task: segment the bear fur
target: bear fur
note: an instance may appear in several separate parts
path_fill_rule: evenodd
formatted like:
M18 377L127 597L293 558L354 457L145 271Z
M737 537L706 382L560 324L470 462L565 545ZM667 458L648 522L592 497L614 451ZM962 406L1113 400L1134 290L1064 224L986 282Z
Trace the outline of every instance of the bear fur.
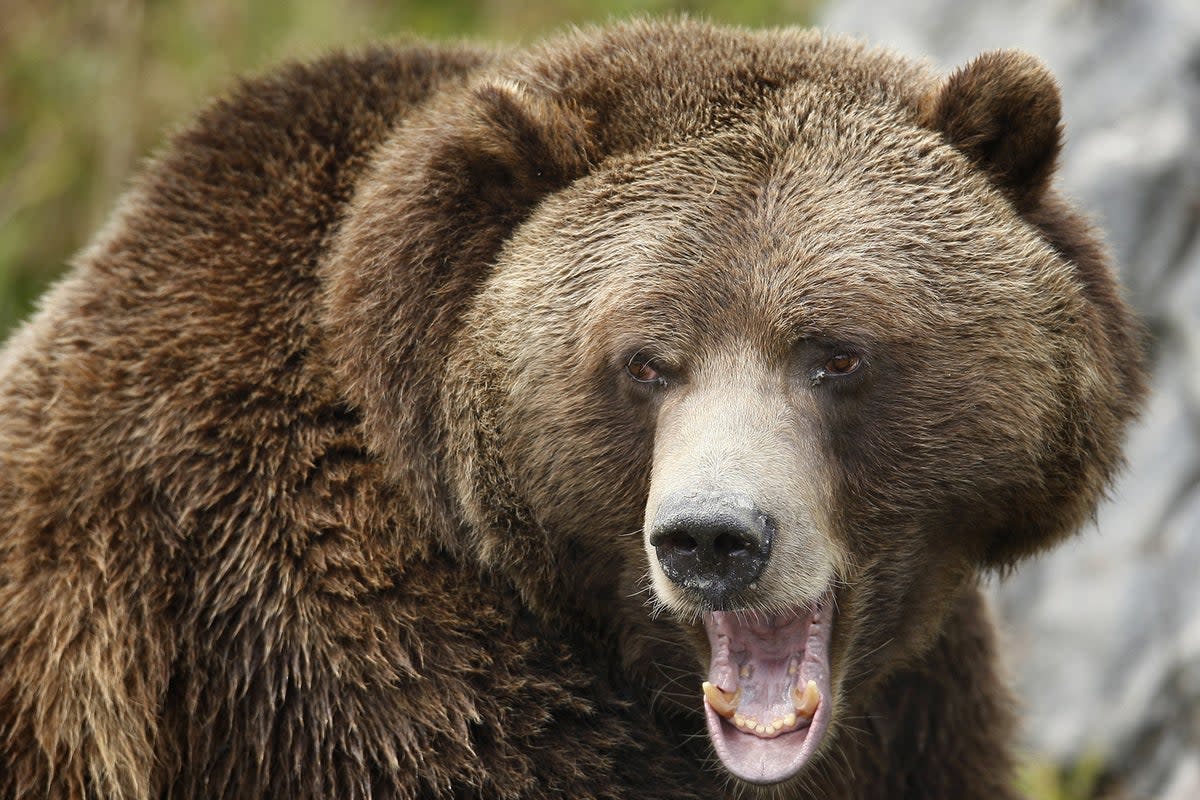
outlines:
M666 453L737 416L742 391L780 411L762 444L786 502L803 504L805 546L781 523L764 583L745 608L814 600L818 575L835 587L829 731L796 776L761 789L766 797L1013 798L1011 738L1019 710L997 676L992 630L976 581L1068 536L1088 517L1119 461L1120 437L1142 394L1140 338L1095 232L1050 186L1060 141L1058 88L1037 61L1015 52L988 53L945 79L918 62L810 31L746 32L675 20L582 31L516 52L411 44L325 58L244 83L180 134L127 195L112 221L0 355L0 797L703 798L754 794L712 755L700 688L711 654L698 619L719 606L670 585L642 533ZM848 345L863 362L853 380L813 370Z

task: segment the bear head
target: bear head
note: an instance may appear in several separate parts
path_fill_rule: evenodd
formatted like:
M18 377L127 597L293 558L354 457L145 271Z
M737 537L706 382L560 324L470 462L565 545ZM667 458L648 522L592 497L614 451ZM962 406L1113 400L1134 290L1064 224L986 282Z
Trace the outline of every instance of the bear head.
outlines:
M565 627L602 632L630 672L649 682L664 665L699 676L712 746L730 773L751 783L773 784L797 774L894 665L917 658L938 637L952 598L986 569L1002 569L1071 533L1087 518L1118 462L1121 433L1142 390L1137 335L1093 232L1049 187L1060 141L1057 85L1036 59L1014 52L987 53L943 81L916 63L845 40L796 31L753 34L680 23L581 33L498 65L431 102L396 129L347 215L331 264L326 319L347 395L362 409L370 441L441 546L510 583L534 612Z

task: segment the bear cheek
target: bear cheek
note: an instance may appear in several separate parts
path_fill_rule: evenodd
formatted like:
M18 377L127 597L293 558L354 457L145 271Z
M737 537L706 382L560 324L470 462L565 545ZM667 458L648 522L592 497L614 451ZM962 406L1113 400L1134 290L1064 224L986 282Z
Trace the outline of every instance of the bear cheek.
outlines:
M649 418L612 401L607 387L598 384L580 392L579 377L569 370L562 380L547 369L539 380L517 386L521 397L498 427L502 433L504 458L517 502L525 506L549 536L571 542L571 548L580 558L641 564L641 550L636 537L629 534L639 529L649 476L653 441ZM554 356L570 363L571 355Z

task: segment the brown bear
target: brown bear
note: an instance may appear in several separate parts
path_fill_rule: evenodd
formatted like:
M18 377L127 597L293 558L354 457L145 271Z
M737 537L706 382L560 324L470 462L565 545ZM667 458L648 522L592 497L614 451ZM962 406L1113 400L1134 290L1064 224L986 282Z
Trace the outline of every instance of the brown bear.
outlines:
M1010 739L1018 709L996 676L994 643L977 580L1067 536L1088 516L1119 460L1119 440L1142 392L1139 335L1094 232L1050 187L1060 140L1058 88L1036 60L1014 52L987 53L944 80L919 63L813 31L748 32L677 20L575 32L525 51L408 45L337 56L248 82L204 112L143 175L106 228L0 358L0 796L64 798L713 798L1012 798Z

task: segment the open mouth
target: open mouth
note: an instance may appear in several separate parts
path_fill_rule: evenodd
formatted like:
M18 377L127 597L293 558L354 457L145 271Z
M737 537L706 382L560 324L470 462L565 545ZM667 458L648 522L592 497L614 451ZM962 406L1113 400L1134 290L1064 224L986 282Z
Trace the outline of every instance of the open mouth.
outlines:
M830 721L832 710L829 645L833 617L831 600L827 599L814 608L769 615L748 611L718 611L705 614L703 620L713 654L708 679L703 685L708 731L715 751L729 772L743 780L758 784L771 784L786 780L800 771L818 749Z

